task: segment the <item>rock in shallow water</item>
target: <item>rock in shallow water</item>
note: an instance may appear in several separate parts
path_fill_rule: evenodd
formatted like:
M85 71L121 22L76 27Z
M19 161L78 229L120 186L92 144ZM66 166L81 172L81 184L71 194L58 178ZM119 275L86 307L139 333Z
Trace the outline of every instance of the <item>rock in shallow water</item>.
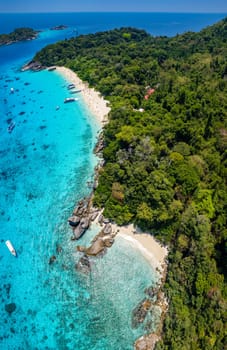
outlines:
M143 323L146 317L148 312L150 309L152 305L152 302L148 299L144 299L139 303L133 311L132 314L132 328L136 328L139 327L140 324Z
M143 336L136 341L135 344L135 350L152 350L154 349L157 342L160 338L157 334L153 333L148 335Z
M6 304L5 306L5 310L10 314L14 312L16 308L16 304L14 303L9 303L11 304Z
M90 273L91 269L91 265L89 259L85 254L84 256L80 258L80 259L76 265L76 269L81 272L86 274Z
M86 249L86 254L89 255L95 256L101 253L105 248L105 244L102 239L97 239L90 247Z

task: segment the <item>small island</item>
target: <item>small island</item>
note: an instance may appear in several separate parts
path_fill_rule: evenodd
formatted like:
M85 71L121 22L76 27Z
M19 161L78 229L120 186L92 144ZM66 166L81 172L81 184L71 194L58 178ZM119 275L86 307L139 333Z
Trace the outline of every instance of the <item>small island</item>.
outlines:
M8 34L0 34L0 46L3 45L8 45L21 41L33 40L37 38L38 32L39 31L36 31L31 28L23 27L25 28L17 28L12 32Z
M68 26L64 25L60 24L62 25L55 26L49 29L54 30L63 30L67 28L67 27Z

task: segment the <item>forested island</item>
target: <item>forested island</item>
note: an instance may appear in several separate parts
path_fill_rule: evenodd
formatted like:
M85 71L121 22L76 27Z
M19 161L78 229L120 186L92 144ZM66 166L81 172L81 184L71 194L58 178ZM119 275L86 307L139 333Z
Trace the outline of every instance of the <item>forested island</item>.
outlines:
M0 45L7 45L21 41L32 40L37 38L38 32L30 28L25 27L23 28L18 28L16 29L12 32L8 34L0 34Z
M98 187L95 191L94 204L99 207L104 207L104 215L121 225L133 222L142 228L150 231L162 242L169 245L168 273L164 289L169 302L169 309L163 327L162 340L156 345L156 349L189 350L227 349L227 168L227 18L197 33L190 32L170 38L166 37L153 37L144 31L131 28L123 28L90 35L84 35L48 46L38 53L34 59L44 66L60 65L68 67L77 73L79 77L101 92L110 103L111 109L108 123L103 129L104 147L103 154L105 161L104 167L100 170Z

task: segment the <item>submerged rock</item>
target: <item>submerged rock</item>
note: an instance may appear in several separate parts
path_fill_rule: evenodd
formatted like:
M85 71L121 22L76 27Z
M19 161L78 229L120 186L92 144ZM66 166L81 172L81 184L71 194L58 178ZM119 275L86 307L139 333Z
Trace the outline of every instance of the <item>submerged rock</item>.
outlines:
M139 303L133 311L132 314L132 328L136 328L139 327L140 324L143 323L146 317L148 312L150 309L152 305L152 304L151 300L147 299L144 299Z
M76 269L81 272L86 274L90 273L91 269L91 265L89 259L85 254L83 257L81 257L76 265Z
M9 314L13 313L16 309L16 304L14 303L9 303L11 304L7 304L5 305L5 309Z
M49 264L51 264L55 262L56 260L56 256L54 255L52 256L51 256L49 260Z

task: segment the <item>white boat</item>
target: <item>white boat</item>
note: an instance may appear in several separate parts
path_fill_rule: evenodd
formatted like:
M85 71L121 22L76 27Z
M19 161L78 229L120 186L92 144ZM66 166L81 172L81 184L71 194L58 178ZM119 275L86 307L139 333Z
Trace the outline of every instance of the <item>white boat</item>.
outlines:
M68 97L69 98L65 98L64 103L66 103L73 102L78 100L78 98Z
M71 89L75 88L75 85L73 84L69 84L67 88L69 89L67 90L71 90Z
M10 240L6 240L8 241L5 241L5 243L7 247L13 256L14 254L15 258L17 255L16 251L13 246Z

